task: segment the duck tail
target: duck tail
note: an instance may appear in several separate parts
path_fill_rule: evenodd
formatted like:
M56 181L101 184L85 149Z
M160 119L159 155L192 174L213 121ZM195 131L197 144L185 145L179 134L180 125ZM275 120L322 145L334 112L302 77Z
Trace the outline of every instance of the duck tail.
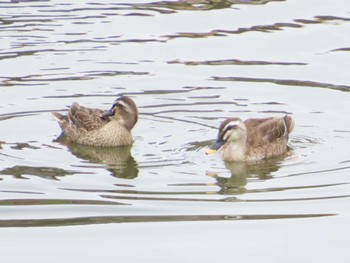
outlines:
M294 128L295 122L294 124L294 119L290 116L289 115L285 115L284 117L284 121L288 132L288 134L292 132Z
M55 120L59 122L59 123L63 123L67 121L67 117L57 112L52 112L52 114Z

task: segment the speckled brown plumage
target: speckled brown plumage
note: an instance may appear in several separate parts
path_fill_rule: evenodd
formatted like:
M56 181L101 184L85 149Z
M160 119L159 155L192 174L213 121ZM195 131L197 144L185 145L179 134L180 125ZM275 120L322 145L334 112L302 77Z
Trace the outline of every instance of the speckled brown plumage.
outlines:
M220 125L218 137L215 143L206 153L210 153L219 150L220 153L223 159L227 161L255 161L278 156L287 152L288 148L287 144L289 135L292 131L294 127L294 120L289 116L287 115L281 118L275 117L258 119L256 118L243 121L238 118L228 118Z
M138 116L138 110L133 100L125 96L123 96L115 101L111 109L105 112L99 109L93 109L84 107L75 102L72 105L69 109L67 115L63 115L54 111L53 115L58 122L64 134L72 141L81 144L95 146L107 146L109 147L131 145L133 141L131 130L137 122Z

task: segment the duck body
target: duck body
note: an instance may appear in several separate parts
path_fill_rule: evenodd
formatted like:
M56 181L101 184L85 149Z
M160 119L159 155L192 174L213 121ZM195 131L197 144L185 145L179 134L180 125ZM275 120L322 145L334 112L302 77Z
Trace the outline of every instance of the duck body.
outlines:
M131 130L137 122L138 116L137 106L129 97L123 96L115 101L111 109L107 111L103 111L99 109L93 109L84 107L75 102L71 105L66 116L56 112L53 113L54 118L57 120L63 132L70 141L85 145L107 147L111 147L131 145L133 141Z
M294 127L294 120L289 116L287 115L281 118L277 117L263 118L259 119L255 118L244 121L238 118L228 118L220 125L218 137L214 145L207 150L207 155L218 150L222 158L226 161L245 161L250 162L262 160L279 156L287 152L288 148L288 138Z

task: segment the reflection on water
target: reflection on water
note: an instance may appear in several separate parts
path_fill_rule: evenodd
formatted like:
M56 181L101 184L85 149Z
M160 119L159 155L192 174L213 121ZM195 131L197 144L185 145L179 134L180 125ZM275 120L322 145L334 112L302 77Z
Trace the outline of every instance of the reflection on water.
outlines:
M41 167L25 166L17 165L15 166L10 168L6 168L2 170L0 170L0 175L10 175L16 177L14 178L22 179L26 179L25 175L32 175L41 177L47 179L52 179L56 180L58 176L59 177L63 176L76 174L78 172L72 172L58 168L52 167Z
M307 65L307 63L295 62L277 62L271 61L273 62L267 61L247 61L236 59L226 59L224 60L219 60L199 61L179 61L181 60L168 61L169 64L181 64L189 66L195 66L206 65L214 66L235 65L244 65L248 66L261 65L272 65L289 66L293 65L293 66L297 65L300 66Z
M19 220L2 220L0 223L0 228L13 227L46 227L63 226L86 225L120 223L136 223L159 222L173 222L212 221L225 221L248 220L260 220L283 219L302 219L335 216L335 214L328 214L311 214L289 215L279 215L277 214L271 215L209 215L201 216L203 215L179 216L115 216L71 218L60 219L62 218L54 219Z
M123 205L116 202L103 201L91 200L76 200L54 199L33 199L28 198L24 199L11 199L1 200L0 203L1 206L28 206L49 205L47 206L54 205ZM31 193L34 194L45 194L43 193ZM18 192L16 193L20 193L22 192Z
M139 171L137 163L131 154L131 150L132 146L116 147L95 147L83 145L72 143L66 139L66 137L63 133L55 140L67 146L71 152L73 154L79 158L87 161L91 163L100 164L106 165L106 169L111 172L112 175L119 178L130 179L137 177Z
M246 186L248 182L248 179L256 178L260 180L266 180L272 178L272 173L278 171L284 158L292 153L287 153L286 155L275 158L268 160L264 160L257 162L253 163L239 162L224 162L226 167L231 173L231 177L221 177L220 175L213 173L207 173L207 175L211 176L216 179L216 183L220 188L219 194L228 195L237 195L242 194L247 192Z
M207 241L221 242L232 236L237 243L256 238L247 235L235 236L235 226L245 230L263 228L264 224L283 223L283 234L290 235L290 223L300 228L326 219L337 228L336 219L349 215L349 108L349 47L348 35L350 22L349 1L304 1L234 0L138 1L126 0L121 3L104 0L94 2L13 0L0 2L0 227L31 227L34 234L53 226L64 233L64 226L128 223L138 222L140 227L147 222L168 222L171 230L174 222L209 221L210 228L225 220L224 235L213 238L209 232ZM243 119L278 116L292 113L297 125L290 139L294 158L283 157L254 164L240 163L225 163L217 156L205 156L204 151L216 134L219 123L227 117L238 116ZM54 140L59 130L50 113L76 101L92 108L103 108L119 94L133 94L140 111L140 120L133 131L135 142L132 147L98 148L66 143L64 139ZM265 245L275 241L270 237L282 235L271 226L259 248L270 251ZM154 235L148 237L150 245L161 235L168 237L170 232L159 233L154 227ZM18 251L17 240L6 234L3 238L16 244L11 252ZM231 249L221 254L226 258L232 257ZM318 241L310 236L305 247ZM139 234L137 227L129 233L133 237ZM194 242L202 245L207 240L199 239ZM304 240L292 240L291 247ZM325 235L324 227L320 227L317 232ZM194 230L190 234L196 239L198 232ZM63 244L59 249L66 252ZM288 248L285 240L281 244Z
M336 85L329 83L322 83L311 81L300 80L282 79L257 78L241 77L213 77L213 80L218 81L224 81L245 82L255 82L253 83L261 82L274 83L274 84L290 86L303 86L321 88L333 89L343 91L349 92L350 90L350 86L346 85Z

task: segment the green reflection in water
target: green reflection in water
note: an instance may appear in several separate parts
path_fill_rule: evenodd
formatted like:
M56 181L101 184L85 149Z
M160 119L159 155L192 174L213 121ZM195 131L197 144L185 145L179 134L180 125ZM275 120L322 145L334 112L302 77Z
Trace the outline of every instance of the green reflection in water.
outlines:
M171 10L193 10L193 11L221 9L229 8L235 4L243 4L260 5L265 4L271 2L275 2L286 1L284 0L213 0L209 1L205 0L181 0L179 1L161 1L144 4L136 5L135 8L154 10L152 9L157 8L156 10L162 13L171 13L170 9ZM158 10L158 8L166 8L170 10Z
M66 145L72 154L79 158L87 161L91 163L100 164L106 165L106 169L111 172L111 176L112 175L119 178L130 179L136 178L139 172L137 163L131 154L131 146L117 147L99 147L87 146L68 142L66 137L64 135L60 135L56 141L60 142L61 144Z
M291 156L292 152L290 151L285 154L278 157L266 160L262 160L257 162L225 162L225 166L231 173L231 177L223 177L216 173L212 172L207 172L207 176L213 177L216 181L216 185L220 187L218 194L229 195L233 195L242 194L250 192L246 187L249 179L253 179L264 180L270 179L274 176L272 174L280 169L282 162L287 156Z
M349 92L350 90L350 86L346 85L334 85L336 84L318 82L305 80L281 79L261 78L237 77L215 77L215 76L211 78L216 81L224 81L245 82L258 82L271 83L279 85L288 86L298 86L307 87L324 88L337 90L341 91L345 91Z
M108 201L88 200L80 200L60 199L7 199L3 200L0 200L0 206L16 206L37 205L126 205L122 203Z
M253 164L241 162L225 162L225 167L231 171L231 177L227 178L216 176L217 184L221 189L218 193L227 195L230 194L242 194L247 192L246 186L248 182L248 178L257 178L260 180L266 180L272 178L272 173L278 171L280 168L280 162L285 158L280 157L278 158L260 162Z
M203 221L224 221L247 220L261 220L284 219L291 219L310 218L331 216L335 216L337 214L329 214L325 213L323 214L282 214L252 215L180 215L176 216L172 215L156 216L112 216L90 217L86 217L50 219L12 220L0 220L0 228L11 227L46 227L50 226L54 227L61 226L84 225L119 223L136 223L159 222L180 222Z
M12 167L1 170L0 171L0 175L10 175L16 177L14 178L23 179L27 179L23 176L26 175L32 175L41 177L46 179L50 179L57 180L57 177L76 174L78 172L74 171L70 171L58 168L52 167L39 167L25 166L17 165Z
M251 66L258 65L263 66L272 65L289 66L293 65L294 66L302 66L307 65L307 63L295 62L290 62L268 61L250 60L228 59L223 59L221 60L215 60L193 61L187 61L175 60L169 61L166 63L171 64L181 64L189 66L219 66L236 65Z

